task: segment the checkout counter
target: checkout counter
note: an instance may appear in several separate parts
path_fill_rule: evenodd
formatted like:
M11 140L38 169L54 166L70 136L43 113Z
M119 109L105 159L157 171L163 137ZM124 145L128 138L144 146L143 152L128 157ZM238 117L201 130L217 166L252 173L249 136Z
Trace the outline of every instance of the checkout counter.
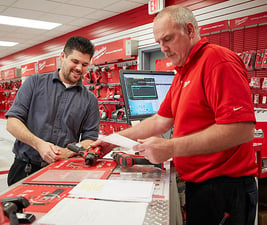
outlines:
M98 159L94 166L90 166L86 165L83 158L78 157L58 161L52 164L11 186L0 195L0 199L19 196L23 196L29 201L30 205L23 209L23 213L33 214L36 218L31 224L41 224L37 221L45 215L63 199L70 197L69 192L84 179L96 179L119 180L142 181L152 181L154 184L154 189L152 199L148 204L144 218L143 225L169 225L182 224L182 219L180 212L180 203L177 190L176 177L176 169L172 166L170 161L164 163L160 168L153 165L135 165L131 167L124 167L120 166L112 159ZM89 198L88 201L98 201ZM1 224L11 224L7 221ZM128 224L126 220L124 224ZM90 215L85 215L89 217Z

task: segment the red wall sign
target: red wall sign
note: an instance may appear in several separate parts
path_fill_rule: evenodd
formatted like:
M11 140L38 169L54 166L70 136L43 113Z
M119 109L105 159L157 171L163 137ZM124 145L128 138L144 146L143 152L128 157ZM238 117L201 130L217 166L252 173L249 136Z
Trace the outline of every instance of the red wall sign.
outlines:
M15 78L15 72L16 68L14 68L16 67L5 70L1 71L3 72L3 79L5 79L6 80Z
M130 40L130 38L124 38L126 39L122 39L104 44L96 46L95 47L95 53L93 57L92 58L92 64L97 64L116 60L128 58L134 55L137 55L137 42L135 41ZM134 43L134 42L136 42L136 47Z
M234 28L246 26L257 24L263 23L267 22L267 12L262 12L264 13L261 13L253 15L242 17L230 20L230 27L231 29Z
M27 64L21 66L21 76L23 77L31 75L36 73L37 71L35 69L36 62L31 63Z
M38 61L38 73L42 73L51 72L57 70L57 58L59 58L58 56L56 57L46 58L48 59Z
M223 20L225 21L222 21L210 24L204 25L199 27L200 33L201 35L204 34L218 31L225 30L229 29L229 25L227 20Z

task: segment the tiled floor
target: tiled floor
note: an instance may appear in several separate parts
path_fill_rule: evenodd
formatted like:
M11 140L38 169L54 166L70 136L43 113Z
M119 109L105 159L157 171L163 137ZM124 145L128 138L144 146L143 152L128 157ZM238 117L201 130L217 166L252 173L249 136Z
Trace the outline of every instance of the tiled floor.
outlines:
M6 131L6 120L2 119L0 119L0 192L1 192L7 188L7 184L6 180L7 176L7 172L9 169L12 162L13 162L14 156L12 152L12 150L13 144L15 139L14 138L11 134Z

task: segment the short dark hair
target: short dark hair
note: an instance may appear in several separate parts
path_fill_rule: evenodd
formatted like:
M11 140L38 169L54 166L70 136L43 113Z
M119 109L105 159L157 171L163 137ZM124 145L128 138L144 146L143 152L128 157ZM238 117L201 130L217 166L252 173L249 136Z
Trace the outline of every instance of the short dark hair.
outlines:
M88 54L92 57L94 54L94 46L90 40L84 37L80 36L73 36L68 39L66 43L63 51L64 51L67 56L72 53L73 50L76 50L84 54Z

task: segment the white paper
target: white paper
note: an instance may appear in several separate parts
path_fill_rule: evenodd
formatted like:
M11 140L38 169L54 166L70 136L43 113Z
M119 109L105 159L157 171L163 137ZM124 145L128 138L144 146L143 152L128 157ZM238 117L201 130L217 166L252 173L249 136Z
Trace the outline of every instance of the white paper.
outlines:
M69 225L110 225L114 224L119 225L142 225L144 220L147 207L149 203L123 202L118 202L95 200L65 198L60 202L46 214L37 221L35 222L38 224Z
M111 180L89 179L85 179L77 185L69 192L70 196L77 197L93 198L105 200L128 201L144 202L148 202L152 201L152 197L154 189L154 183L150 181L151 182L141 181L117 180Z
M105 136L101 137L100 140L116 145L120 146L121 147L128 149L132 149L132 147L138 144L139 144L139 143L135 141L120 135L115 133L112 134L107 136Z

